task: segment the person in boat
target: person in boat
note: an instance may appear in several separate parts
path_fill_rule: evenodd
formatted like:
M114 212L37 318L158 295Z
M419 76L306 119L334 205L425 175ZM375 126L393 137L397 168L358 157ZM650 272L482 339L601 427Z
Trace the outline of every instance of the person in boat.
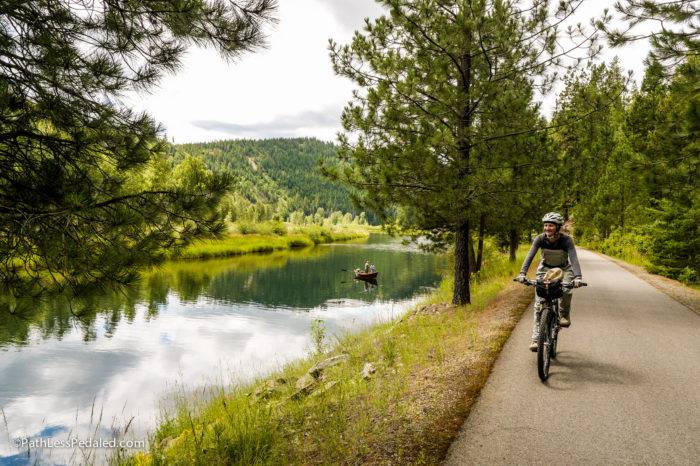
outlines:
M363 271L365 272L363 273L369 273L370 271L370 263L368 258L365 262Z
M543 218L544 232L535 238L522 266L518 280L523 283L526 279L526 274L537 251L541 249L541 259L536 273L538 278L543 277L547 271L553 268L560 268L564 273L563 282L572 284L574 288L578 288L582 281L582 274L573 239L560 231L564 223L564 217L557 212L549 212ZM539 332L539 322L542 312L543 299L536 295L534 310L533 329L529 350L537 352L537 340ZM561 303L561 312L560 327L569 327L571 323L570 316L572 293L571 288L564 288Z
M374 264L371 264L370 267L370 273L376 273L376 268Z

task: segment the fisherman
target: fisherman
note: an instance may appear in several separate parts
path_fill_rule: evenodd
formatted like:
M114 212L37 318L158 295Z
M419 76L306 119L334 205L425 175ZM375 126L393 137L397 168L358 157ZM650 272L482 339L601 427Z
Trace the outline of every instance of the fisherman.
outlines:
M365 273L369 273L370 271L370 263L368 258L365 262L364 267L364 271Z
M374 264L371 264L370 269L370 273L376 273L376 268Z

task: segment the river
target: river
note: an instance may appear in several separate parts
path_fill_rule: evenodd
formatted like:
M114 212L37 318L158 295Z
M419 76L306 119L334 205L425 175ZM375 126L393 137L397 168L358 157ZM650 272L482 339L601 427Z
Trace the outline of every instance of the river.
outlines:
M109 441L129 423L128 439L144 440L178 396L249 382L313 351L312 322L321 320L330 345L335 337L399 315L439 283L445 258L425 253L384 235L372 235L368 240L317 246L309 249L204 261L173 262L145 275L141 283L116 293L100 292L79 300L57 297L43 302L27 301L18 304L21 310L14 314L0 313L0 463L6 465L84 462L83 454L96 455L90 444L75 446L77 441ZM352 279L351 269L361 266L367 258L376 265L379 272L377 286ZM69 448L53 448L63 442L71 443Z

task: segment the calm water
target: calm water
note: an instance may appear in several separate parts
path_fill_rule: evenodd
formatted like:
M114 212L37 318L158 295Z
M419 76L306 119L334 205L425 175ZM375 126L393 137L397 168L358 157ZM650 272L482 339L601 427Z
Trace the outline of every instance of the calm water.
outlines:
M338 335L402 313L430 288L438 283L444 260L438 256L422 253L384 235L373 235L367 242L326 245L307 250L218 260L172 263L146 276L141 284L118 294L99 294L79 301L56 298L44 303L21 302L16 316L0 310L0 408L0 464L15 464L83 462L81 448L49 449L49 443L70 439L110 439L133 418L129 430L131 439L144 439L174 395L249 381L311 352L311 322L321 318L329 334ZM361 266L366 258L375 263L380 273L377 287L353 280L348 270ZM42 445L29 457L13 444L22 438Z

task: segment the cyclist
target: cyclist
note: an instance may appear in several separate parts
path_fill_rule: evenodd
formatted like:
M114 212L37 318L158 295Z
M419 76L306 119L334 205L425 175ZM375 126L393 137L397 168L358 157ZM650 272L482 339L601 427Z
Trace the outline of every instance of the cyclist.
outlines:
M537 251L542 250L541 259L536 272L538 278L543 277L548 270L557 267L563 269L563 283L572 283L574 288L579 287L582 281L582 275L573 240L570 236L564 234L560 231L564 222L563 216L556 212L550 212L543 216L544 233L534 238L531 248L524 261L518 279L521 283L525 281L527 272ZM560 314L561 312L560 327L570 327L570 309L572 297L572 288L564 288L561 303ZM537 342L539 331L539 323L542 312L542 306L545 300L536 295L534 310L534 319L532 339L529 349L537 352Z

